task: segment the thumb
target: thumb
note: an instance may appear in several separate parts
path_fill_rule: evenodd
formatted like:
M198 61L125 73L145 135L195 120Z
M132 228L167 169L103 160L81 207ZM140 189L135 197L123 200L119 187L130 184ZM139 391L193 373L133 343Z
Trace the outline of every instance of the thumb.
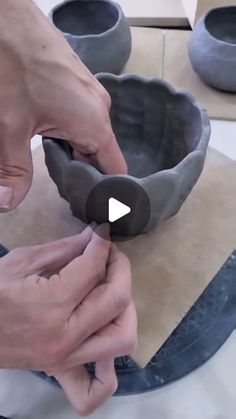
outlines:
M68 238L64 238L60 240L42 245L16 249L8 253L1 261L8 267L8 272L10 272L13 277L20 275L22 278L29 277L33 275L40 275L46 272L50 273L61 269L75 258L79 256L83 252L90 241L93 233L94 224L93 223L83 230L82 233L76 235Z
M7 135L0 139L0 212L5 212L10 210L17 206L23 199L31 186L33 170L30 146L30 138L24 138L22 142L19 137L10 137Z

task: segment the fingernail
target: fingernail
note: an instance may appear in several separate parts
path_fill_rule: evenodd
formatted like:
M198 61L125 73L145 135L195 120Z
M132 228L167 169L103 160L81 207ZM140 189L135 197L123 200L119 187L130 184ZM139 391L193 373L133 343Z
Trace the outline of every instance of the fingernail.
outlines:
M0 186L0 211L4 211L9 209L11 205L11 203L13 196L13 192L14 192L12 187L2 186Z

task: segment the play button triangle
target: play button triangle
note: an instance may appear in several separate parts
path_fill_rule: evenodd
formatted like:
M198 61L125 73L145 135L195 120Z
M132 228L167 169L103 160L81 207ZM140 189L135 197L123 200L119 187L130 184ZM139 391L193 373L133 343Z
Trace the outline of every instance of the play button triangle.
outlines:
M108 210L108 214L109 222L114 222L123 217L131 212L131 208L120 201L114 198L109 198Z

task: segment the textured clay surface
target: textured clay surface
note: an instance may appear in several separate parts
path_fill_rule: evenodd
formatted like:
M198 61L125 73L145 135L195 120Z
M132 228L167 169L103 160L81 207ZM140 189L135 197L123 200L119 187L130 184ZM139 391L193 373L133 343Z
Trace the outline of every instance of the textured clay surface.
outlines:
M127 80L118 85L116 79L102 78L99 80L109 92L112 100L112 105L110 115L113 129L121 149L127 162L129 175L139 178L143 178L160 171L172 168L176 166L191 152L196 148L197 142L201 136L201 115L196 107L190 105L189 97L185 94L178 96L169 93L164 84L151 83L147 84L140 83L139 79Z
M158 79L147 79L132 75L116 76L108 74L100 74L98 79L108 91L111 96L112 104L110 116L113 129L127 162L129 174L123 177L134 181L144 190L150 201L151 208L149 221L144 231L149 231L166 219L176 214L195 184L203 168L210 132L209 120L206 113L195 99L188 92L175 90L168 84ZM70 204L73 214L87 222L86 203L89 195L95 186L106 179L117 179L116 175L104 175L93 167L83 162L73 160L71 149L65 141L58 141L46 138L44 142L46 162L50 175L56 184L60 193ZM138 194L133 203L136 211L136 218L132 219L130 223L129 235L138 231L139 221L138 213L142 214L142 207Z

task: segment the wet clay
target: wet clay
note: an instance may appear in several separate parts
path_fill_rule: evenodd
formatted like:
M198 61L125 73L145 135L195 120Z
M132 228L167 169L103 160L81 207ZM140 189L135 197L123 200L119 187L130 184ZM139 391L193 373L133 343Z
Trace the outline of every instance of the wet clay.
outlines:
M110 74L101 74L96 77L110 94L112 103L110 114L112 127L128 165L128 175L104 175L94 167L82 161L73 159L72 152L67 142L48 138L43 141L47 166L50 175L56 184L60 193L70 204L73 214L84 221L89 223L87 209L90 193L100 185L110 182L109 193L123 193L128 183L132 181L134 185L127 192L124 202L135 209L130 215L128 226L124 234L122 229L125 225L125 216L120 231L125 235L136 234L140 227L140 219L143 209L140 194L134 190L142 188L148 198L150 206L150 217L143 232L149 231L162 222L177 213L198 179L203 169L210 133L210 128L208 116L199 103L188 92L174 89L167 83L158 79L147 79L134 75L115 76ZM100 191L92 209L97 205L93 220L104 223L103 210L107 205L102 200L107 190ZM131 196L132 202L128 203Z

